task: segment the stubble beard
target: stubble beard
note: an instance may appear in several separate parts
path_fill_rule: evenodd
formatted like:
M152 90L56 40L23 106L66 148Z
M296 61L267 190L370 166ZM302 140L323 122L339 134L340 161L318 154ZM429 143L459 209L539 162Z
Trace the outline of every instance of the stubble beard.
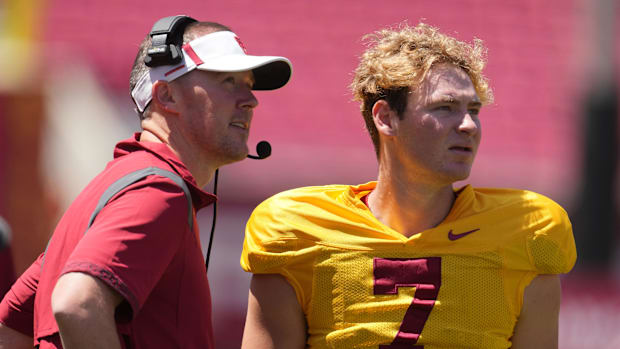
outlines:
M229 164L237 162L242 160L246 158L248 154L247 139L242 145L229 139L227 139L220 145L218 153L220 157L222 164Z

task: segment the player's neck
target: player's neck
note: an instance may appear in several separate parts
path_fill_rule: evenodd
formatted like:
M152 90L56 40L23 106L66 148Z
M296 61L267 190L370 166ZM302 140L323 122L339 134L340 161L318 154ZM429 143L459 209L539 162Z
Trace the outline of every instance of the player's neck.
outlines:
M386 171L380 171L377 186L368 197L368 204L375 217L388 226L408 237L436 226L443 221L450 211L455 199L455 195L451 185L438 186L410 180L405 177L400 177Z

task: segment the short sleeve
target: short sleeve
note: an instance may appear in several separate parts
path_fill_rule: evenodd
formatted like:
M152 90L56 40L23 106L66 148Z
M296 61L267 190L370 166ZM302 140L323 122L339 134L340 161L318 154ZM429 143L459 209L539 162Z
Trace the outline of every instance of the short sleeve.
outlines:
M6 294L0 303L0 322L7 326L28 336L33 337L34 307L34 301L38 285L43 255L42 253L35 261L17 280Z
M543 197L541 207L537 212L536 223L532 233L528 235L527 242L527 247L531 262L538 274L559 274L568 273L573 267L577 259L576 247L573 235L571 223L567 214L557 203Z
M253 212L246 226L245 237L240 263L242 268L246 271L258 274L278 274L283 275L295 290L299 302L305 310L309 301L312 279L312 267L318 248L311 240L298 237L304 230L303 217L299 216L296 210L287 207L287 200L280 200L272 198L259 205Z
M169 266L186 234L190 233L187 221L188 203L182 189L168 179L157 176L151 176L145 180L129 187L114 198L100 211L93 224L84 235L66 262L61 274L72 272L83 272L101 280L121 294L129 304L133 313L117 314L121 321L128 321L145 303L149 295Z

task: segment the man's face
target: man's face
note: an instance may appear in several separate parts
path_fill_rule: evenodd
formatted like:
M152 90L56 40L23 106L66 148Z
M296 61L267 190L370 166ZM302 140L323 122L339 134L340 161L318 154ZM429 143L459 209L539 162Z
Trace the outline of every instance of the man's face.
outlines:
M465 71L451 64L439 64L431 68L420 87L409 94L407 107L401 120L396 120L398 127L396 138L398 156L407 171L418 180L426 181L440 185L446 185L468 177L481 139L480 121L478 117L481 104L471 80Z
M254 80L252 71L238 72L212 72L196 70L172 82L179 87L178 91L180 110L180 119L184 138L202 160L208 161L219 166L244 159L248 153L247 142L254 108L259 104L252 92Z

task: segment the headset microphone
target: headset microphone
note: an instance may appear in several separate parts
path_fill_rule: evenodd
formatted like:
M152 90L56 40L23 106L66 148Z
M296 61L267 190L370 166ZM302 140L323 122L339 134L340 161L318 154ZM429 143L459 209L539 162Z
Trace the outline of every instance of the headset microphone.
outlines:
M271 154L271 148L270 144L266 141L262 141L257 144L256 149L257 155L252 155L248 154L247 157L253 159L264 159L270 156Z

